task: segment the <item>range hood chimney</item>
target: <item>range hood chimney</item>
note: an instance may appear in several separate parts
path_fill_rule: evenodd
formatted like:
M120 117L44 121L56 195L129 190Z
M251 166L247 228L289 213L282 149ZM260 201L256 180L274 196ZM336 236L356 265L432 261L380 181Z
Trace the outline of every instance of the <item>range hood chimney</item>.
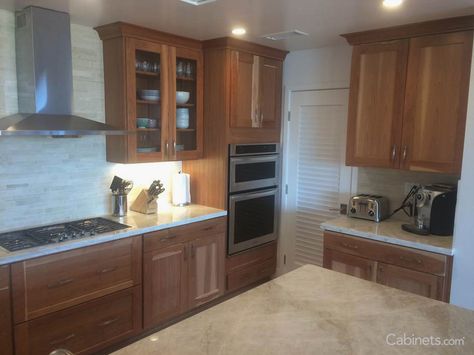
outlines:
M69 14L33 6L16 13L16 57L19 113L0 119L0 136L6 135L13 136L36 135L59 136L74 136L107 134L120 135L126 132L96 121L72 115L73 84L72 75L72 61L70 23Z

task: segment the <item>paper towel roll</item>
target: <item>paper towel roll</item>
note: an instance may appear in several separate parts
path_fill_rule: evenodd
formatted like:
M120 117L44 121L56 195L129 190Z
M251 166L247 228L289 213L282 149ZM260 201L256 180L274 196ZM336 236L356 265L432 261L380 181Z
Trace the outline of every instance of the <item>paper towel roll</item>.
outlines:
M185 174L181 172L173 176L172 183L172 201L173 205L180 206L186 205L191 202L190 189L190 174Z

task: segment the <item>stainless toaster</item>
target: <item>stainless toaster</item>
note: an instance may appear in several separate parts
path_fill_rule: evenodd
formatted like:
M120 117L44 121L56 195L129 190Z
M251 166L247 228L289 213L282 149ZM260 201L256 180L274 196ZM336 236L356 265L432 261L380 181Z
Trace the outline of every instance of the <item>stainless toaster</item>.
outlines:
M379 222L389 217L390 212L388 199L384 197L376 195L361 194L351 197L349 204L348 212L348 216L351 217L365 219L377 222Z

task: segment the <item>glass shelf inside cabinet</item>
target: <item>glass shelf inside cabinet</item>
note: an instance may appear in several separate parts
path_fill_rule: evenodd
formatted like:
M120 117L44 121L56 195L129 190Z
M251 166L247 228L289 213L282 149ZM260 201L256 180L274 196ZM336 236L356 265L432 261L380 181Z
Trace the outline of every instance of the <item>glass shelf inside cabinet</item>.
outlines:
M135 55L136 83L136 111L137 149L137 153L152 153L161 152L161 85L160 78L161 62L160 53L137 50Z
M192 151L197 149L197 113L196 109L197 95L196 73L197 69L197 62L193 59L177 57L176 62L176 142L176 151Z

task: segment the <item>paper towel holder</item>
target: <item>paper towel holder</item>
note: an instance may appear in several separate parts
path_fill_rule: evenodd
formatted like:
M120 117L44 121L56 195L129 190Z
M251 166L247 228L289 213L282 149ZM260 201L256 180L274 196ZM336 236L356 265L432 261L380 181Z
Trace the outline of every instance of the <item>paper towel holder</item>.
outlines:
M191 203L190 186L190 175L179 171L179 173L174 176L173 178L172 201L173 206L183 207L188 205Z

